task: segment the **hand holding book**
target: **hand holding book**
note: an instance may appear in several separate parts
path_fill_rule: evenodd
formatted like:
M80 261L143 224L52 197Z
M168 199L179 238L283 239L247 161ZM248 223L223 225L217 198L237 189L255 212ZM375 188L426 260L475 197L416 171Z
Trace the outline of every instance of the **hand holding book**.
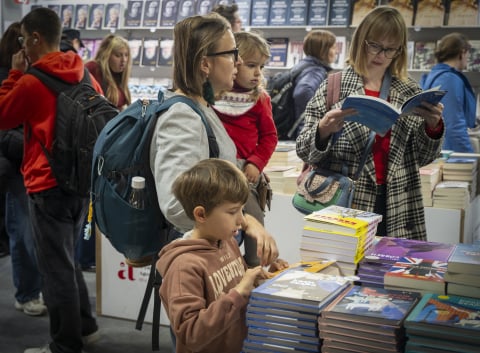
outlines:
M438 105L441 100L446 93L445 89L441 91L439 86L421 92L411 97L398 109L389 102L379 98L365 95L352 95L347 97L342 104L342 110L352 108L356 110L356 114L350 115L345 117L345 121L352 121L360 123L368 127L383 136L391 127L395 123L399 117L411 114L415 109L420 107L426 109L424 102L434 105ZM423 117L427 120L433 118L429 115Z

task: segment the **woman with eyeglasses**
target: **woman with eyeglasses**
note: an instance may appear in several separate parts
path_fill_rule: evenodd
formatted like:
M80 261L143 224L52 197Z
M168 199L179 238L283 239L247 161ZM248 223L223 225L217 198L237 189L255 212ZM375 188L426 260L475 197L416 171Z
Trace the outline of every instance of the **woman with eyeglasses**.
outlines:
M353 113L352 109L341 110L341 102L347 95L358 94L380 97L399 107L411 96L421 91L419 86L407 73L407 29L403 18L396 8L380 6L371 11L361 22L353 34L346 68L342 71L339 101L332 106L326 107L327 79L322 83L315 95L307 106L305 113L305 125L296 141L297 153L303 162L341 172L343 167L347 167L349 177L353 176L358 167L371 131L363 124L347 121L345 118ZM444 130L442 115L443 104L433 105L423 102L422 107L416 108L412 114L399 118L385 136L375 135L371 152L368 154L365 166L356 184L352 208L383 214L383 219L377 230L377 235L423 240L427 240L425 222L424 209L421 191L419 168L433 161L439 154L442 145Z
M187 17L174 26L174 49L173 86L172 90L164 92L166 100L174 95L186 96L201 111L213 132L218 146L218 158L229 161L237 165L237 153L235 145L212 107L215 103L215 97L222 92L231 90L238 71L237 66L242 63L230 25L226 19L215 13L202 16ZM210 158L209 143L206 128L199 115L186 103L176 102L159 118L155 127L150 149L150 164L155 180L160 209L172 227L169 241L180 237L194 227L194 222L186 214L181 204L172 192L172 184L179 175L201 161ZM244 331L239 332L239 327L245 324L240 317L244 311L233 308L238 304L247 305L240 301L231 306L209 311L213 316L205 315L205 301L197 301L196 296L204 296L203 289L190 286L188 281L172 282L166 278L162 285L166 287L165 291L173 290L172 298L165 303L174 335L173 341L177 346L176 352L240 352ZM262 265L270 264L278 257L278 251L274 239L255 218L246 211L241 228L248 236L256 240L258 256ZM227 294L222 291L228 288L228 283L220 281L217 294L222 297ZM197 269L185 264L183 270L194 276ZM232 261L227 258L217 259L225 265ZM177 284L186 285L179 294ZM228 272L234 268L224 269Z

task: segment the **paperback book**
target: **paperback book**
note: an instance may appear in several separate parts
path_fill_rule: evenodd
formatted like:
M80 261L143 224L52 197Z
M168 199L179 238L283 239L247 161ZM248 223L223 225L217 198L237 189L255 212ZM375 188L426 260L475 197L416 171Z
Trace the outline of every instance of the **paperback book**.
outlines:
M439 27L444 25L445 15L445 6L444 4L446 0L439 0L435 1L429 0L416 0L416 7L415 18L414 23L416 27Z
M415 47L413 59L413 65L412 69L417 70L430 70L436 62L435 56L436 42L434 41L415 41Z
M319 309L329 302L332 298L347 286L350 282L344 277L331 275L320 273L312 273L294 268L283 272L254 289L251 294L251 298L261 298L290 303L299 304L306 307L315 308Z
M478 243L469 244L465 243L460 243L455 245L455 248L452 253L448 261L448 265L447 266L448 272L469 274L480 275L480 244Z
M268 352L268 348L274 345L273 352L294 352L297 350L301 352L319 352L320 344L319 340L314 343L307 343L303 342L298 339L288 339L273 337L267 337L254 335L249 332L247 339L244 344L244 352L247 353L246 349L252 348L252 352Z
M352 4L352 0L329 0L328 24L330 26L342 26L346 27L350 25L351 18Z
M247 27L245 26L250 26L250 20L251 6L252 0L237 0L236 3L238 7L238 14L242 22L242 26Z
M269 14L269 26L286 26L287 22L289 10L289 1L281 0L271 0Z
M400 327L404 320L420 298L420 294L415 292L392 290L376 287L353 285L348 292L344 292L341 296L324 310L321 315L328 324L328 319L338 319L356 322L363 322L367 324L385 325L389 325L393 327Z
M141 17L142 15L144 2L142 1L129 0L128 2L127 0L127 7L125 10L124 23L124 27L127 28L135 28L140 27L141 21Z
M480 345L480 299L451 295L441 295L430 293L424 295L417 305L408 316L404 323L408 333L421 333L422 336L437 337L454 340L460 340Z
M269 18L270 0L252 0L251 21L251 25L254 26L267 26L269 22Z
M143 17L143 21L142 23L143 27L157 27L158 25L159 11L160 0L154 0L152 1L146 1L145 4L144 12Z
M413 24L414 16L415 0L380 0L380 4L383 5L387 5L396 8L400 13L404 19L407 26L411 27Z
M357 27L366 15L377 6L377 0L353 0L353 7L351 25L353 27Z
M357 122L366 126L383 137L387 132L396 122L398 118L412 113L415 108L421 106L423 101L432 104L438 104L446 93L445 89L440 91L439 86L423 91L411 97L405 101L399 109L387 101L379 98L365 95L352 95L347 97L342 104L342 109L352 108L356 110L356 114L347 116L344 120Z
M304 0L294 0L290 2L290 7L288 15L287 25L292 26L305 26L307 22L307 16L308 2L310 1Z
M312 213L304 217L304 228L315 230L338 233L344 235L358 236L367 233L369 229L376 226L382 219L381 215L356 209L333 205L332 205L320 210Z
M447 13L447 17L446 24L449 26L478 26L478 18L479 14L478 10L478 2L474 0L449 0L448 4L449 8Z

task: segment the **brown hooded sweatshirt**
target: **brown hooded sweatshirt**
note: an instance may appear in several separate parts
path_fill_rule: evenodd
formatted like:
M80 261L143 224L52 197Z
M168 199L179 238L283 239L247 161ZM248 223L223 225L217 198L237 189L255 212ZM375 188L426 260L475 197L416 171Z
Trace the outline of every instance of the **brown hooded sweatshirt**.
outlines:
M241 352L242 346L247 333L246 320L245 316L248 300L232 289L241 281L247 267L236 240L212 242L202 239L187 239L183 238L173 242L164 247L160 253L156 267L163 279L160 291L160 295L176 337L176 353L199 352L210 353L232 353Z

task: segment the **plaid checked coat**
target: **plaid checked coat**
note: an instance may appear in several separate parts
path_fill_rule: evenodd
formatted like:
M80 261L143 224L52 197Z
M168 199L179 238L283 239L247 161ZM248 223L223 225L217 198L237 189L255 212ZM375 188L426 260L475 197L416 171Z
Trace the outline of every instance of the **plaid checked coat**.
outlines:
M426 135L424 121L420 116L411 115L400 118L392 128L388 159L387 184L387 236L413 239L426 240L426 232L424 212L420 181L419 168L431 162L439 156L443 140L444 130L441 138L433 139ZM340 172L343 164L347 165L349 177L353 176L358 167L363 150L367 142L370 130L361 124L353 122L345 122L343 130L334 144L331 136L326 146L320 146L317 131L318 122L331 108L326 106L327 79L321 85L305 109L305 125L296 141L297 155L305 162ZM376 198L376 176L372 152L370 153L356 186L352 207L373 212ZM389 102L398 107L409 97L421 90L417 83L410 77L406 83L393 76L389 93ZM365 94L362 79L350 66L342 71L340 101L352 93Z

